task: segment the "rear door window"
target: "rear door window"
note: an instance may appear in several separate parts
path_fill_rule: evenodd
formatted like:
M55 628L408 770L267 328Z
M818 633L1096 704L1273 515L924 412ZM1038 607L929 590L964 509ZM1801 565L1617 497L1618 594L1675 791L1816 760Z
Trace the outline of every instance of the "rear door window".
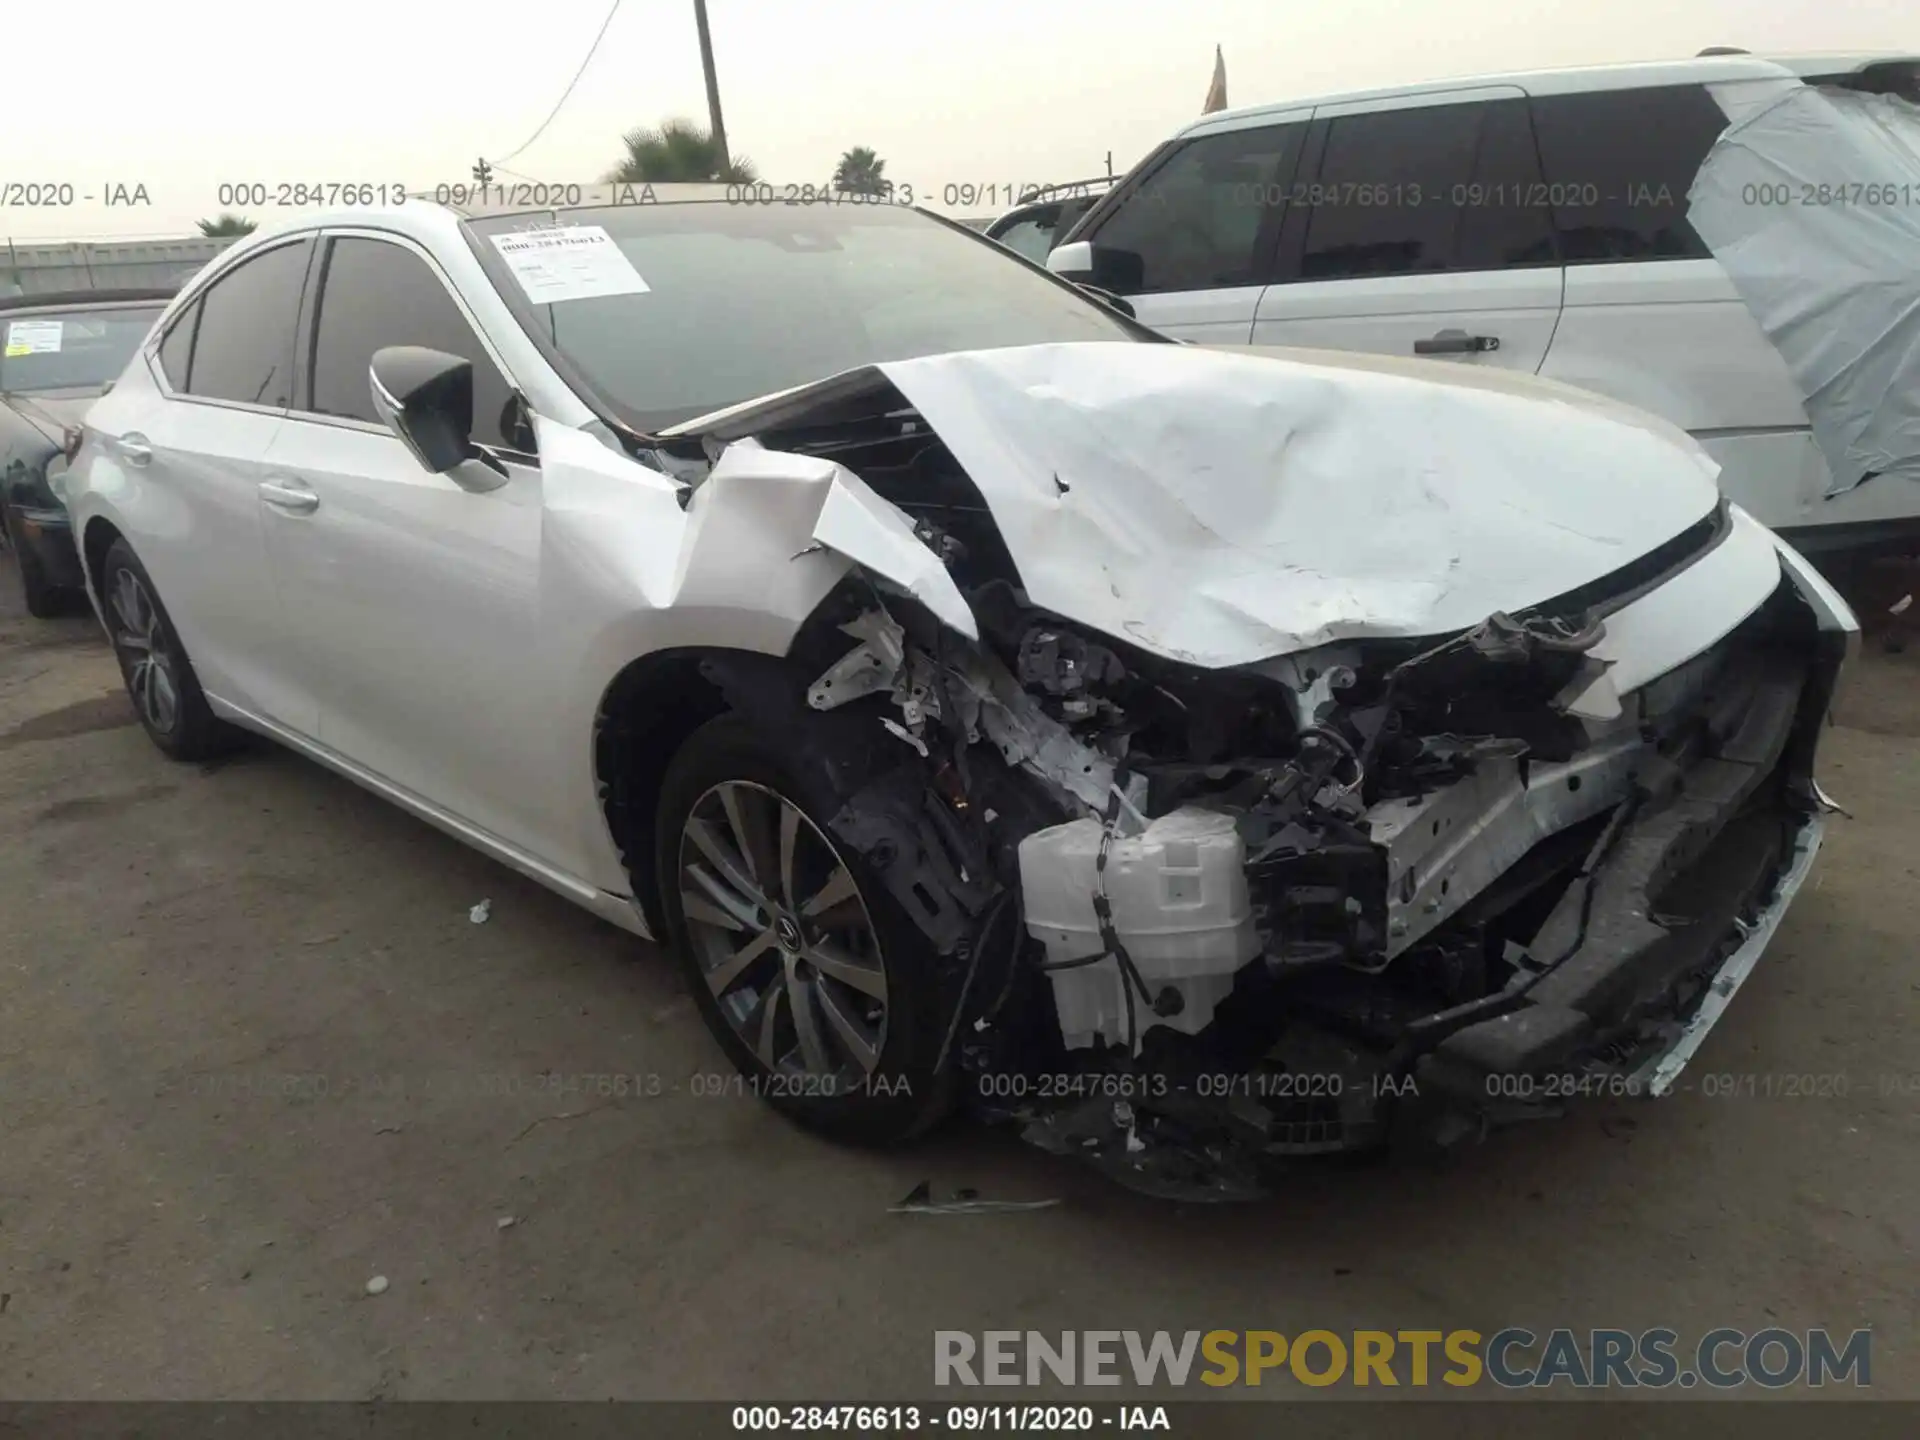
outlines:
M1539 97L1531 102L1541 159L1562 252L1567 264L1708 258L1710 253L1686 219L1687 195L1702 161L1728 120L1702 85L1686 85Z
M191 347L185 391L192 396L278 408L291 404L295 329L312 240L304 239L271 248L242 262L213 281L197 302L199 316ZM180 327L168 336L171 344Z
M1137 267L1137 283L1126 284L1127 293L1174 292L1224 288L1264 283L1266 242L1276 234L1306 131L1305 121L1205 135L1181 145L1119 203L1113 213L1084 237L1121 257L1126 269Z

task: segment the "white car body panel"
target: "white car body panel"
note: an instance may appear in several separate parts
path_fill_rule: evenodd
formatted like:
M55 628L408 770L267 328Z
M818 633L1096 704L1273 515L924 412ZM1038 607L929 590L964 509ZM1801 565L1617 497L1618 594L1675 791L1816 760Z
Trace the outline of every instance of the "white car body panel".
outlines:
M1253 285L1220 289L1140 294L1128 298L1139 321L1175 339L1202 344L1246 344L1254 333L1259 302L1269 286Z
M279 631L262 544L257 486L265 476L260 457L283 422L281 415L254 408L170 401L148 364L137 358L90 416L106 411L119 442L91 442L90 499L126 533L142 535L142 562L183 615L177 623L184 642L192 647L205 686L253 709L287 715L310 728L317 718L303 689L287 690L273 659ZM145 445L152 453L142 464L124 446ZM234 606L236 592L254 597L249 605ZM225 557L219 565L207 564L209 554ZM81 511L71 510L79 536Z
M317 741L521 846L539 847L540 819L525 808L540 796L519 780L538 729L539 693L511 682L513 669L541 651L540 572L542 477L537 468L514 465L509 483L484 494L469 493L425 471L390 433L290 417L268 448L268 473L297 478L321 499L311 514L260 506L283 643L283 671L306 687L318 709Z
M1791 526L1833 522L1815 508L1825 487L1825 468L1814 445L1802 401L1780 356L1761 333L1720 265L1714 260L1673 260L1566 267L1563 308L1541 374L1660 414L1689 430L1721 466L1721 486L1729 498L1772 526Z
M1266 287L1257 306L1251 339L1258 345L1287 345L1411 356L1418 342L1450 329L1498 340L1497 349L1445 358L1445 363L1536 374L1549 351L1561 313L1563 272L1557 265L1527 269L1292 283Z

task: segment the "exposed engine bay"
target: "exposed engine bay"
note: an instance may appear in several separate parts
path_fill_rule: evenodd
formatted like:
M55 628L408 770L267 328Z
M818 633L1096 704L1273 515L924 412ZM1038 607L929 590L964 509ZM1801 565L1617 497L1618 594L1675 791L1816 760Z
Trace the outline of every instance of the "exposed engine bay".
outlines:
M753 430L747 444L836 461L908 516L973 613L979 640L958 634L904 588L856 567L803 626L788 656L791 686L716 661L707 673L733 703L821 752L845 798L832 830L863 855L941 957L952 1019L942 1057L958 1063L975 1108L1154 1194L1211 1200L1256 1193L1270 1164L1310 1154L1455 1142L1578 1096L1659 1092L1659 1068L1783 879L1809 858L1820 827L1810 759L1840 660L1790 579L1716 646L1609 703L1593 703L1608 617L1710 553L1729 533L1726 507L1599 584L1439 637L1346 639L1252 664L1211 668L1183 663L1037 607L968 473L908 405L815 406ZM731 437L707 434L706 461Z

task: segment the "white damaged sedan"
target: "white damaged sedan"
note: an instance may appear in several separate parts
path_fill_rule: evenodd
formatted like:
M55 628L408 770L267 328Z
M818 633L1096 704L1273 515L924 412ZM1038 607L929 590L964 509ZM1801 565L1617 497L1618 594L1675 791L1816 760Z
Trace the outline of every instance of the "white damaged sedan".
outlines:
M1677 428L1578 391L1502 374L1346 355L1188 348L937 216L884 204L752 205L648 192L565 212L466 214L428 203L304 220L242 241L183 289L121 381L91 412L66 495L91 592L147 732L171 756L201 758L245 729L273 736L678 957L707 1024L754 1090L821 1131L876 1142L911 1137L963 1102L1157 1194L1249 1194L1274 1164L1315 1152L1451 1140L1588 1095L1665 1091L1749 972L1814 858L1825 804L1812 778L1817 738L1858 629L1844 603L1794 552L1717 494L1713 463Z

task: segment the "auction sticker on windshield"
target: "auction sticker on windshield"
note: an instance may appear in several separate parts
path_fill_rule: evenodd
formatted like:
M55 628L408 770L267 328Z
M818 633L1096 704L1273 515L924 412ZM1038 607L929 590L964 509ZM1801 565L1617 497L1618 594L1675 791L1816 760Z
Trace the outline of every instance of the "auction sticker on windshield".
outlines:
M547 228L492 235L491 240L531 301L538 304L648 292L650 288L602 226L590 225Z
M56 353L62 349L63 322L59 320L14 320L8 326L4 353L7 358L38 353Z

